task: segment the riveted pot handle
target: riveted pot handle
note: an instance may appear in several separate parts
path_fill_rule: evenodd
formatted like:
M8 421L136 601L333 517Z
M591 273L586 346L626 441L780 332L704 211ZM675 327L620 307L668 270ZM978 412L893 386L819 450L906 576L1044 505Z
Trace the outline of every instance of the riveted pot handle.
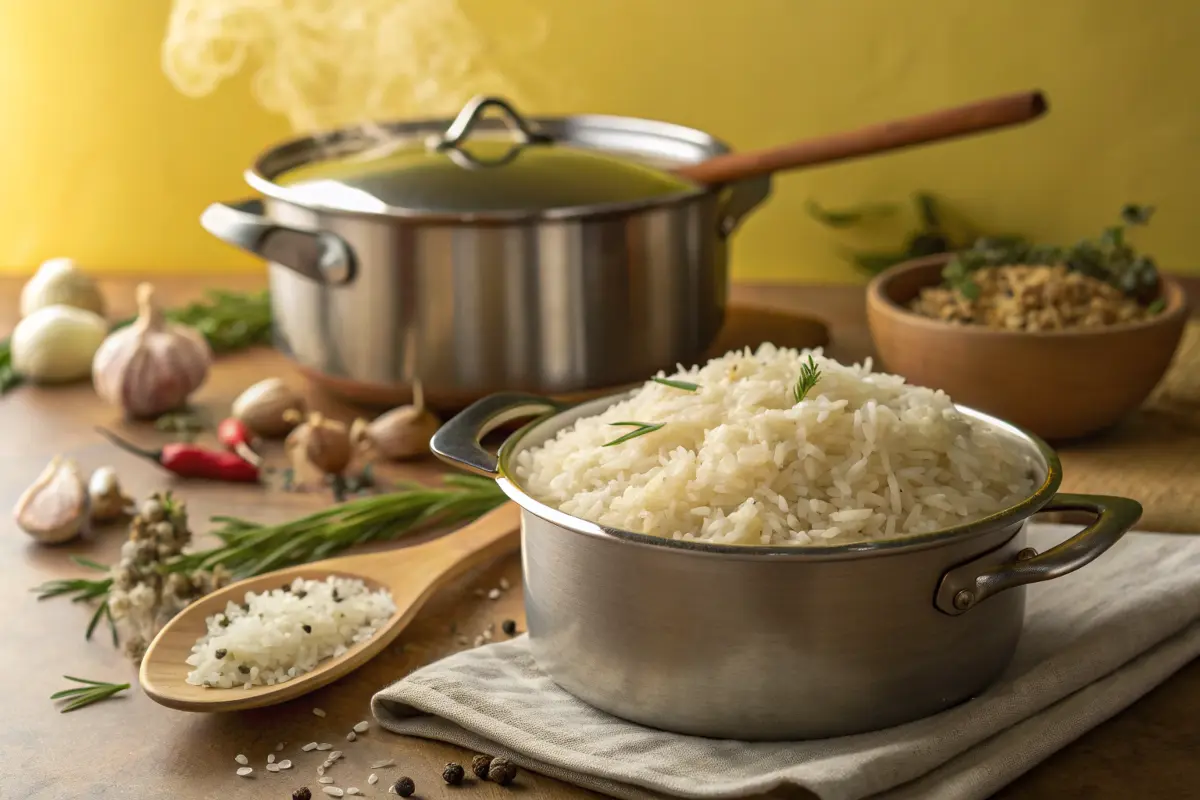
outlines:
M1136 501L1119 497L1094 495L1056 494L1040 511L1083 511L1097 514L1096 520L1074 536L1040 554L1030 548L1019 552L1014 562L997 565L983 565L978 560L953 568L944 574L938 588L935 602L938 609L950 615L962 614L988 598L1011 588L1059 577L1085 566L1116 543L1139 520L1143 507Z
M483 398L468 407L442 426L431 439L430 448L437 457L450 464L486 477L499 477L498 459L481 446L480 440L494 429L510 421L561 409L558 404L546 398L520 393L502 393Z
M719 220L719 234L724 237L730 236L746 216L769 197L771 190L771 180L770 175L738 182L728 188L728 195L721 212Z
M352 250L341 237L326 231L308 230L282 225L267 218L262 201L257 198L225 204L219 203L209 206L201 215L201 225L212 234L228 243L292 270L312 280L331 285L345 284L352 281L355 273L355 263Z

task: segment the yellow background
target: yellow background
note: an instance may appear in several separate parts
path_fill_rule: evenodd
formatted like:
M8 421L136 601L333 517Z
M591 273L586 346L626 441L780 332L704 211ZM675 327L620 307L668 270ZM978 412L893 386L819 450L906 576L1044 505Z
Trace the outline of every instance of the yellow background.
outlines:
M1169 270L1200 271L1194 229L1200 210L1200 45L1200 3L1195 0L994 0L588 0L523 0L524 16L505 14L510 0L463 0L461 6L497 40L520 34L531 7L546 14L547 40L524 58L542 78L521 90L529 112L603 112L662 118L703 128L745 149L828 132L1013 90L1041 87L1049 94L1051 115L1032 126L976 139L779 178L774 199L747 224L737 239L735 271L742 278L843 281L860 279L843 257L846 246L892 247L912 219L897 220L872 233L831 233L805 216L807 197L832 206L906 198L913 190L931 189L982 229L1069 240L1098 231L1126 200L1158 204L1160 214L1137 240ZM160 44L168 13L167 0L0 0L0 168L5 210L0 216L0 271L26 271L50 256L70 255L94 270L180 271L258 269L258 263L211 239L195 222L206 203L245 195L240 172L261 148L291 133L285 121L255 107L243 77L201 100L177 94L159 70Z

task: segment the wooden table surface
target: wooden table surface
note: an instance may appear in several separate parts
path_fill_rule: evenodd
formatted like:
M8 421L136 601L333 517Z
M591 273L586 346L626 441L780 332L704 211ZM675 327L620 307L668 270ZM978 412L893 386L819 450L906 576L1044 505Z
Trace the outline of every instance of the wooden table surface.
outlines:
M103 530L90 542L50 548L33 544L6 515L0 525L0 601L8 609L0 668L4 724L0 726L0 798L175 798L287 798L294 787L308 784L319 798L315 769L324 757L298 749L309 740L330 741L347 756L333 771L339 786L359 786L368 796L383 797L385 783L367 786L370 761L394 757L397 768L377 771L384 780L410 774L424 798L455 796L439 779L444 762L469 760L470 754L450 746L398 737L375 729L348 745L343 737L353 724L369 717L368 702L374 691L409 671L458 649L451 627L470 635L510 617L523 624L519 589L520 569L516 555L479 571L438 595L391 648L353 675L306 698L274 708L230 715L187 714L158 706L134 688L126 697L59 715L47 696L64 686L63 673L101 680L134 681L135 669L101 636L85 644L86 609L59 599L37 602L28 589L49 579L86 574L67 559L73 552L111 563L125 534L121 527ZM173 486L187 502L198 534L211 514L231 514L267 522L285 519L323 507L328 497L225 485L177 484L153 466L108 447L91 429L98 424L113 425L149 444L163 439L151 429L127 426L84 385L57 389L23 387L0 400L0 504L9 509L54 454L69 453L87 470L106 464L116 467L127 489L138 497ZM1177 798L1200 797L1200 662L1195 662L1126 711L1063 750L997 795L1006 800ZM858 289L850 287L739 287L733 293L739 301L819 315L830 323L835 357L857 359L871 352ZM271 374L305 385L281 357L266 349L221 358L197 399L200 406L219 415L242 388ZM590 794L548 778L522 773L518 797L582 798ZM176 278L158 282L162 302L174 304L190 299L218 280ZM12 329L19 281L0 278L0 332ZM133 280L109 280L105 286L113 313L130 312ZM265 773L265 757L280 741L296 766L289 772ZM433 461L388 473L431 480L441 471ZM477 598L473 589L496 587L503 575L515 587L496 601ZM247 753L256 769L254 779L236 778L234 755ZM513 791L486 784L470 788L472 798L502 797ZM350 410L325 397L313 398L322 409L349 419ZM227 289L260 286L254 277L219 278ZM328 711L325 720L311 714L314 705Z

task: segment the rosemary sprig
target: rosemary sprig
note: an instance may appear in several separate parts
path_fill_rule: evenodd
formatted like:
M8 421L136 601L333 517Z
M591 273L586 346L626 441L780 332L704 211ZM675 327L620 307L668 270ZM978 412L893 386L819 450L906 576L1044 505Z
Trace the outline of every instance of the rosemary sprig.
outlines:
M71 699L61 710L62 714L102 701L130 688L130 683L116 684L96 681L64 675L64 679L78 683L82 686L61 690L51 695L50 700Z
M663 378L656 377L652 377L651 380L665 386L691 392L697 392L700 386L694 383Z
M488 479L465 475L449 475L444 480L444 487L431 488L416 484L401 484L396 492L359 498L285 523L267 525L231 517L213 517L218 529L211 531L221 543L217 547L186 553L164 564L162 572L192 572L223 567L238 579L284 567L329 557L360 543L395 539L416 531L472 519L500 505L507 498L494 482ZM117 630L107 600L114 580L108 576L102 579L75 578L50 581L34 588L39 600L68 595L75 602L100 601L85 631L89 640L102 619L108 623L116 646ZM73 557L74 562L89 569L108 571L108 567L82 557Z
M179 309L167 310L164 315L171 321L193 327L203 333L215 353L228 353L261 344L269 344L271 340L271 308L267 291L245 293L222 291L211 291L205 300L192 303ZM0 339L0 396L21 384L23 378L12 368L10 338ZM116 322L112 327L113 331L131 324L136 319L132 317Z
M806 363L801 365L800 375L793 389L793 395L795 403L797 404L804 400L807 395L820 379L821 374L811 355L809 355Z
M632 421L619 421L608 424L615 426L621 426L634 427L637 429L603 445L603 447L613 446L630 440L656 431L664 427L665 423L648 423Z

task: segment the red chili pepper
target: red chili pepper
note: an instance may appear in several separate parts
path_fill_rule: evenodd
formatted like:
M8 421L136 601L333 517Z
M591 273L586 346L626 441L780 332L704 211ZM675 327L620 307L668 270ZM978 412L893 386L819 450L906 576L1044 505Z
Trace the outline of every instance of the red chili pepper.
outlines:
M224 420L217 426L217 438L225 447L234 452L243 459L257 466L261 464L261 457L252 449L255 438L249 427L241 420L232 417Z
M230 482L256 482L260 479L258 467L233 453L213 450L189 444L179 443L168 444L158 451L140 448L102 428L97 428L99 432L115 445L129 452L154 461L169 471L183 477L198 478Z

